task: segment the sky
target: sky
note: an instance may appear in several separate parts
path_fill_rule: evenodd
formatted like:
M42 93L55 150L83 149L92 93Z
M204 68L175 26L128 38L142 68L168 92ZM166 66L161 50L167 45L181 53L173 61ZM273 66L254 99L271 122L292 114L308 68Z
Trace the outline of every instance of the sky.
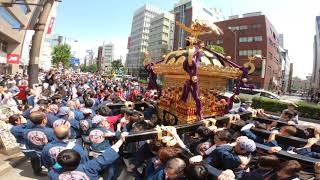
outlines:
M54 26L53 32L77 40L72 46L76 46L78 56L84 57L86 49L91 49L97 51L98 46L111 42L115 44L115 58L125 58L127 51L127 39L130 34L133 14L135 10L147 3L154 5L168 11L173 9L174 5L178 0L78 0L64 0L58 5L57 15ZM313 60L313 38L315 34L315 17L320 14L320 0L248 0L201 0L206 6L221 9L222 13L226 18L232 15L241 14L260 11L267 16L278 32L284 34L284 46L289 52L289 56L294 65L293 75L304 78L312 72Z

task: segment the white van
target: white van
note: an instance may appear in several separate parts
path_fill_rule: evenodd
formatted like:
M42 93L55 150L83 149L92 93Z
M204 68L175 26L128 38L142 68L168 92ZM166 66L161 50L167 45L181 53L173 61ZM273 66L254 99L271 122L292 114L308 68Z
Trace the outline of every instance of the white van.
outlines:
M246 99L251 100L255 97L262 97L271 99L280 100L280 97L277 95L271 92L263 90L264 89L253 89L245 88L241 88L240 91L240 95L239 93L240 98L242 98Z

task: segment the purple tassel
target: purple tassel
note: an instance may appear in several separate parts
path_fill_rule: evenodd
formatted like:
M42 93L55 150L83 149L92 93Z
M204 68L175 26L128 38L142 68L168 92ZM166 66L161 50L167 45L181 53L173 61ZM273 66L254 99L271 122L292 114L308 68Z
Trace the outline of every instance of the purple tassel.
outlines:
M186 81L184 86L183 91L181 98L182 101L186 102L189 94L190 91L192 95L194 100L196 103L196 113L200 118L201 120L203 117L201 112L202 108L202 107L198 94L198 82L196 82L192 81L192 77L195 76L197 77L197 57L199 57L198 53L193 55L192 66L189 66L187 58L183 64L183 68L189 75L189 77L190 79Z
M158 61L155 63L151 63L149 64L144 67L145 69L148 73L148 85L147 89L149 90L156 89L158 93L158 94L160 97L162 93L161 92L161 88L158 86L156 80L157 82L157 74L154 73L153 68L154 64L156 64L160 63L164 61L164 58L162 58L162 59Z

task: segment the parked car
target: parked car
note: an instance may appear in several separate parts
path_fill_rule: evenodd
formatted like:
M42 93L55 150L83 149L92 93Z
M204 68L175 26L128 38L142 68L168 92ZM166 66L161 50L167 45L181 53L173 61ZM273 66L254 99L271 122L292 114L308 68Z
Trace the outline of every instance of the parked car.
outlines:
M255 97L260 97L269 98L271 99L280 100L280 97L277 95L271 92L261 89L253 89L241 88L240 91L240 95L239 93L240 98L242 98L246 99L251 100Z

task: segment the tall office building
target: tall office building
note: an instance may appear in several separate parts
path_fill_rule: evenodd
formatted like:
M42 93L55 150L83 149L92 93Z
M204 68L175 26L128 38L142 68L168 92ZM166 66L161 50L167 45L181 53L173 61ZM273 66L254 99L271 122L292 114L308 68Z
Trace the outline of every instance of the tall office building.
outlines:
M107 44L103 44L102 49L102 64L101 66L102 70L108 73L110 73L112 69L111 64L112 60L113 62L114 54L114 45L113 43L109 43Z
M94 54L93 50L86 50L86 54L84 60L84 64L87 65L92 65L96 63L95 61L94 63Z
M316 34L314 37L314 56L313 63L312 80L311 78L312 84L312 88L314 93L317 93L315 92L320 91L320 16L317 16L316 19Z
M221 11L215 8L207 8L209 7L203 4L202 4L200 0L180 0L179 2L175 4L174 9L175 16L175 20L186 25L186 26L190 27L192 22L196 20L199 20L204 21L209 24L211 24L215 22L223 20L222 16ZM177 26L175 26L174 41L174 49L176 50L180 48L184 48L185 46L185 38L189 35L184 30Z
M279 34L279 51L281 62L282 63L281 66L281 88L282 92L287 92L288 90L289 77L290 67L290 60L289 56L288 51L284 46L284 36L283 34Z
M150 30L150 25L151 19L165 12L164 10L158 8L148 4L147 4L135 11L133 18L130 38L128 38L129 42L128 43L128 48L129 50L127 56L125 65L128 69L129 73L138 76L143 72L143 66L144 52L146 52L148 47L149 34Z
M97 60L96 64L97 62L97 69L100 73L102 70L102 68L103 56L102 57L103 53L102 55L103 50L103 46L99 46L98 49Z
M174 14L168 12L161 14L151 19L150 28L149 38L148 43L148 51L152 60L158 60L165 54L169 51L173 51L174 28L175 27Z

